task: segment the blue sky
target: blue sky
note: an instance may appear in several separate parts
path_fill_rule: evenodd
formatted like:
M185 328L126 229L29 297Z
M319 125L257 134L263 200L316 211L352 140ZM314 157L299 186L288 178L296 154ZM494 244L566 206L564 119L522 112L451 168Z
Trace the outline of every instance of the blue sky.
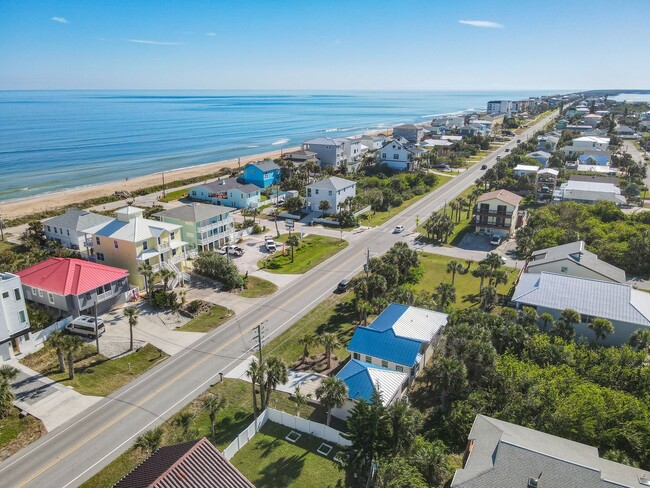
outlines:
M372 90L483 89L531 89L650 88L649 37L650 1L514 0L384 0L222 1L187 1L0 0L0 89L363 89Z

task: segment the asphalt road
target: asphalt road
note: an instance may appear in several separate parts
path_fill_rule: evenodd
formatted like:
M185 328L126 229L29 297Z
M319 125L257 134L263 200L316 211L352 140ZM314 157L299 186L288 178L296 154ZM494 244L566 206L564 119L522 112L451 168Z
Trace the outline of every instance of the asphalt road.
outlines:
M264 320L267 340L287 329L332 292L339 280L356 275L364 264L366 247L376 255L384 252L414 229L416 216L422 219L458 195L482 174L481 164L492 165L505 148L512 148L517 144L514 139L499 150L381 226L359 233L350 234L350 245L332 258L318 266L283 290L261 302L259 306L223 325L194 344L143 375L59 428L51 432L0 464L0 486L5 487L54 487L61 488L79 485L126 450L139 434L163 422L219 379L219 372L226 372L252 353L253 347L253 328ZM548 122L550 116L517 138L522 139ZM393 234L392 229L399 224L405 225L404 234Z

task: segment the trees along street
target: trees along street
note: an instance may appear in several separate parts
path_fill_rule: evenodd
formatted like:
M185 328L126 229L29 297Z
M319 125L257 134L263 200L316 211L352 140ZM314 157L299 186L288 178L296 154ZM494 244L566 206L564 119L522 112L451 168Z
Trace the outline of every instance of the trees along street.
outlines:
M497 156L496 152L378 227L349 235L349 246L278 292L261 301L257 307L229 321L200 339L191 346L157 366L54 431L50 432L15 455L0 464L0 478L6 486L26 487L47 486L65 487L78 485L129 448L136 437L163 422L218 380L220 373L225 373L246 360L252 353L254 345L250 331L259 323L267 319L267 341L290 327L334 290L337 284L344 278L350 279L363 269L366 248L370 246L373 253L382 254L415 228L415 216L428 215L456 197L485 172L480 170L481 164L494 165ZM519 137L538 131L550 120L549 116ZM400 224L405 226L404 234L392 234L393 227ZM498 151L517 146L513 139Z

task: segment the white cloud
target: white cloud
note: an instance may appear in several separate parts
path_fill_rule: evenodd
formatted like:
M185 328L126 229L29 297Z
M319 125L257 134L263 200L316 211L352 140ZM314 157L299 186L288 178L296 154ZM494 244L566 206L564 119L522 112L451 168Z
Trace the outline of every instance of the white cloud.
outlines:
M476 27L487 28L504 28L505 25L490 21L474 20L459 20L459 23Z
M135 39L134 39L126 39L124 40L133 43L141 44L156 45L181 45L181 43L179 42L156 41L155 40Z
M67 24L69 23L67 19L63 17L61 17L55 16L51 18L52 21L63 24Z
M207 32L209 33L205 33L205 36L212 37L216 36L216 33L212 32Z

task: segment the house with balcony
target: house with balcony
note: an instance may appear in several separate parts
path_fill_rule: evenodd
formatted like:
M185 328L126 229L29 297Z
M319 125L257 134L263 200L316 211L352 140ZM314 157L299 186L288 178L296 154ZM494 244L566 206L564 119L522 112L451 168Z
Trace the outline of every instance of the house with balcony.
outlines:
M30 341L30 323L22 289L20 277L15 274L0 272L0 364L11 359L21 353L21 347L26 348Z
M189 277L185 273L188 243L181 239L181 225L158 221L144 218L142 209L135 207L126 207L116 211L117 217L110 222L86 229L90 251L90 257L96 262L128 270L130 283L144 289L144 279L139 270L140 265L149 264L155 273L164 268L173 272L174 277L171 281L172 288Z
M90 212L86 210L73 209L69 209L63 214L43 221L43 227L44 233L48 239L59 242L62 246L71 249L86 252L84 229L93 226L108 222L113 219L107 216Z
M385 143L380 150L380 163L385 164L391 169L399 171L413 171L419 167L418 157L426 153L425 149L418 146L403 139L396 139Z
M587 136L583 136L573 139L572 144L575 147L579 148L583 148L586 150L593 150L608 151L610 139L606 137Z
M366 146L371 151L375 151L381 149L385 141L385 136L381 135L371 135L365 134L360 137L359 140L361 144Z
M281 179L281 171L280 166L270 159L251 163L245 166L243 170L243 182L246 184L253 184L263 189L280 183Z
M75 318L81 315L93 315L96 303L98 315L104 314L117 306L126 302L129 289L128 274L127 270L75 258L51 258L22 270L17 273L21 280L23 293L26 300L48 309L62 317L71 316Z
M320 166L320 161L318 158L316 153L312 151L304 150L300 149L300 150L293 151L282 154L282 159L287 162L291 162L295 165L301 165L305 163L312 163L316 164Z
M518 226L518 220L519 207L522 197L503 189L486 193L482 195L477 199L477 203L473 211L473 222L475 227L475 231L482 234L500 234L503 236L508 236L512 234Z
M306 192L305 209L309 212L318 211L322 200L329 202L330 210L326 213L331 213L338 212L340 206L347 198L356 196L356 182L342 178L333 176L313 183L306 186Z
M322 166L331 166L338 167L347 164L347 156L343 139L338 139L326 137L319 137L305 141L302 145L302 150L315 153Z
M255 208L259 207L261 200L261 187L254 184L244 184L240 183L234 178L224 178L213 182L201 184L191 188L188 192L190 199L210 203L214 205L219 205L237 208Z
M551 153L556 150L560 138L559 135L548 133L550 134L545 134L537 138L537 151L543 151Z
M412 124L405 124L394 127L392 135L394 139L398 139L402 138L409 142L417 144L421 141L424 135L424 129L420 126Z
M155 217L166 223L180 225L182 238L188 245L188 250L212 251L233 241L234 225L232 214L233 208L216 205L211 205L193 202L193 203L177 207L154 214Z

